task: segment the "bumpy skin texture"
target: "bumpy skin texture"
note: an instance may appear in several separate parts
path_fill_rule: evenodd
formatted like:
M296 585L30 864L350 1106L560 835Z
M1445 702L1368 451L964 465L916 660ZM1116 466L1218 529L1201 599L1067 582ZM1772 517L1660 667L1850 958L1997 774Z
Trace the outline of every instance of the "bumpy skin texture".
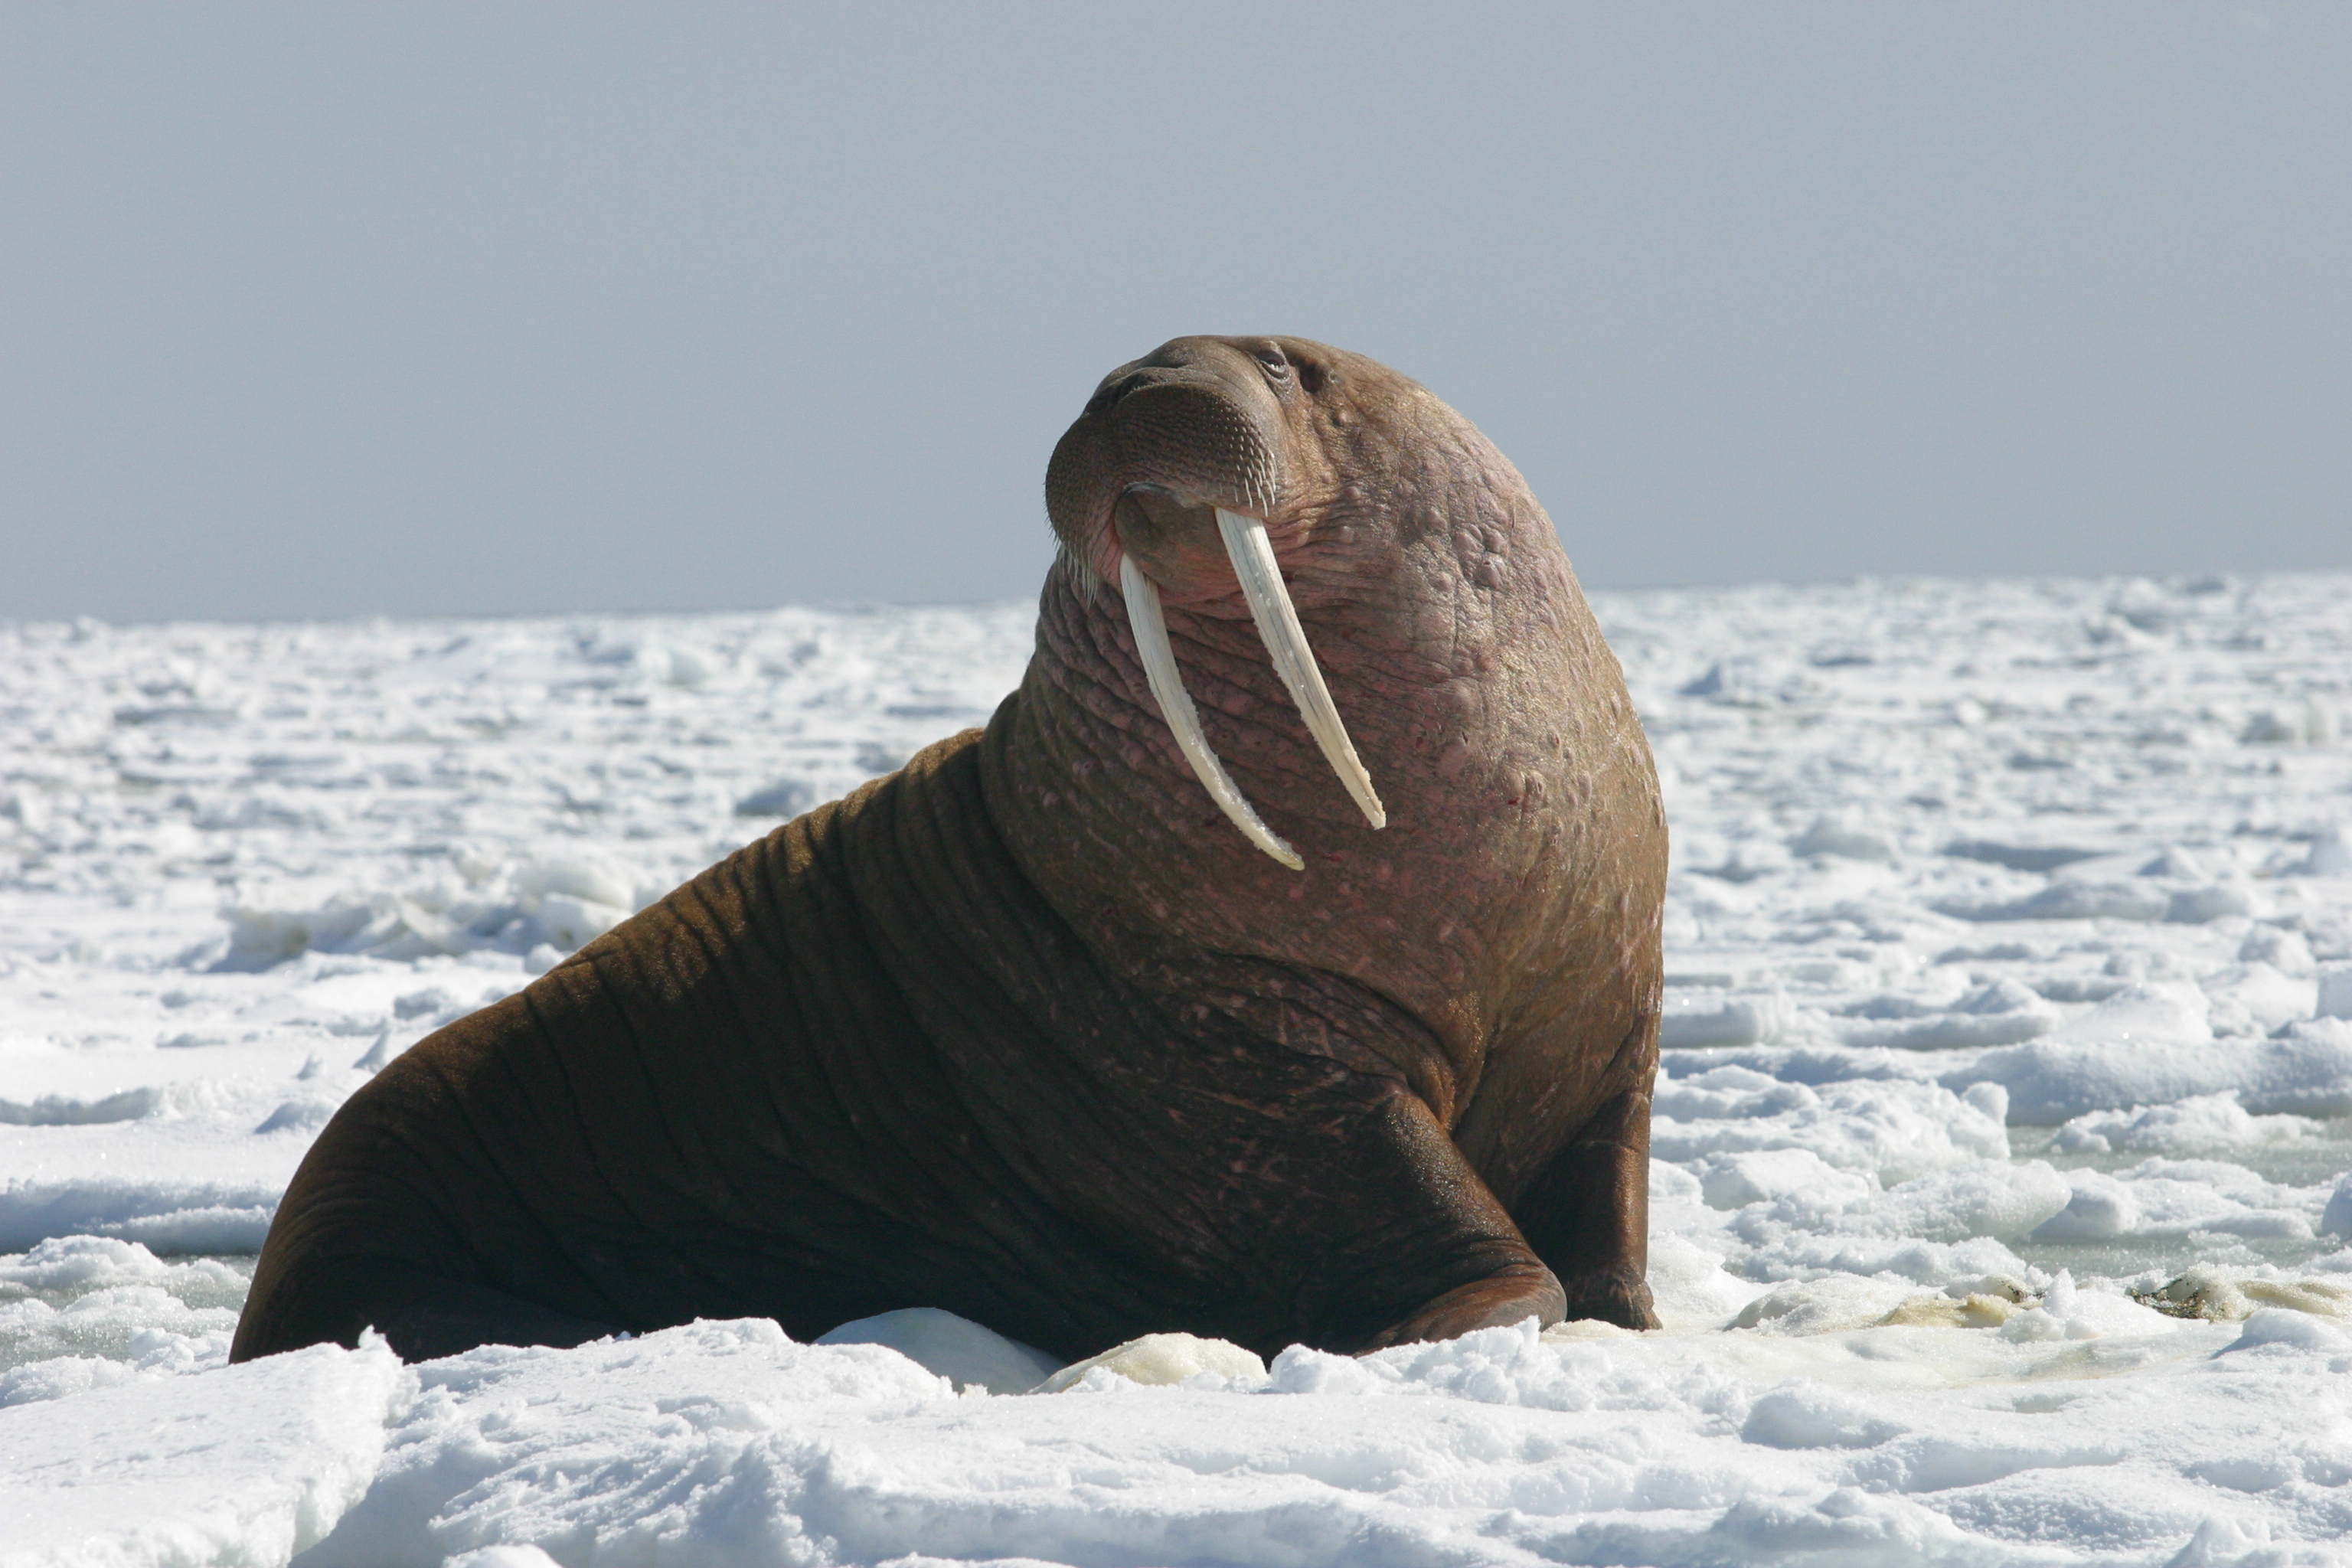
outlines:
M1035 658L992 721L745 848L587 947L520 994L441 1030L387 1067L322 1131L278 1213L232 1352L237 1361L377 1327L411 1360L493 1342L564 1343L706 1317L768 1315L798 1339L896 1307L940 1306L1071 1359L1148 1331L1183 1329L1271 1352L1294 1342L1353 1352L1536 1316L1654 1325L1644 1278L1649 1100L1656 1057L1665 826L1646 743L1549 522L1506 459L1418 384L1369 360L1300 340L1189 338L1111 374L1054 454L1046 491L1064 553L1045 584ZM1277 681L1216 540L1214 505L1264 519L1329 687L1390 815L1373 833L1322 760ZM1114 582L1123 549L1160 585L1171 635L1211 742L1265 817L1307 861L1293 873L1250 847L1206 799L1150 699Z

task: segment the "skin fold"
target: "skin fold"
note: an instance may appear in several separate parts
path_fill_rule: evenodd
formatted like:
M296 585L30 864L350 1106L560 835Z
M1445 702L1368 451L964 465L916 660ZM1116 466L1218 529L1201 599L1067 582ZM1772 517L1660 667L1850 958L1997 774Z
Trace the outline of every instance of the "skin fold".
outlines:
M520 994L440 1030L386 1067L321 1132L278 1212L231 1355L236 1361L377 1328L411 1360L495 1342L562 1344L709 1317L767 1315L797 1339L897 1307L940 1306L1072 1360L1146 1332L1181 1329L1272 1352L1294 1342L1352 1352L1536 1317L1654 1326L1644 1277L1649 1106L1656 1056L1666 828L1646 742L1551 525L1513 468L1466 422L1411 380L1360 356L1286 338L1181 338L1108 376L1053 455L1047 506L1063 550L1045 585L1032 665L991 721L741 850L586 947ZM1218 538L1215 507L1263 521L1317 661L1389 816L1376 833L1314 745L1271 666ZM1184 682L1233 780L1306 863L1292 871L1247 843L1204 795L1148 689L1118 587L1122 552L1156 584Z

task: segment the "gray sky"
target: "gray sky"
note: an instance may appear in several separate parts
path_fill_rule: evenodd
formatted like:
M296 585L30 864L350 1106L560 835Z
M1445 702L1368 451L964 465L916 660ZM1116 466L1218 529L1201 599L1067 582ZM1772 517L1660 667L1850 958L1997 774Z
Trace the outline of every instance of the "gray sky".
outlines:
M1049 552L1040 488L1050 447L1105 370L1184 332L1290 331L1370 353L1417 376L1480 425L1529 477L1591 586L1838 577L2352 566L2352 5L102 5L14 0L0 28L0 616L235 617L747 606L816 599L954 600L1031 595Z

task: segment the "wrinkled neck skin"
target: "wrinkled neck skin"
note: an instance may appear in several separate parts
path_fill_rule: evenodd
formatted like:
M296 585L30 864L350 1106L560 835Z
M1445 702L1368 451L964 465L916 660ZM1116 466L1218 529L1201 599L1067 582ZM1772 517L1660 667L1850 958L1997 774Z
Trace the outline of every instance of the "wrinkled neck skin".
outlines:
M988 805L1015 858L1047 899L1117 971L1174 1005L1222 1007L1272 1038L1402 1079L1452 1128L1496 1054L1552 1027L1598 988L1625 988L1656 1005L1655 919L1626 921L1619 889L1663 889L1664 830L1654 773L1619 672L1578 589L1554 529L1513 468L1475 429L1420 387L1383 371L1404 390L1293 412L1275 498L1255 497L1307 638L1389 817L1376 833L1318 752L1276 675L1214 537L1125 504L1090 529L1069 529L1042 595L1036 649L1021 687L991 722L982 754ZM1140 667L1117 572L1123 547L1160 587L1171 641L1210 741L1242 790L1307 863L1294 872L1252 847L1214 807L1178 750ZM1593 945L1580 934L1614 929L1623 940L1575 970L1559 957Z

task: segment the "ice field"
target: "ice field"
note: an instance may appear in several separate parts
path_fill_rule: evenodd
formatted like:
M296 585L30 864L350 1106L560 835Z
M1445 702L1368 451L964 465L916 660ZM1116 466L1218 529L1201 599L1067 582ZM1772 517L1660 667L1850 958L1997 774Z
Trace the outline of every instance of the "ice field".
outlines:
M0 1564L612 1565L1022 1562L1123 1564L2352 1564L2352 576L2195 582L1881 583L1596 595L1658 756L1674 834L1666 1047L1654 1127L1653 1279L1666 1330L1504 1330L1351 1360L1294 1348L1267 1365L1213 1343L1150 1343L1025 1394L1052 1366L972 1326L914 1313L796 1346L766 1321L712 1322L566 1352L495 1349L409 1369L373 1344L224 1365L253 1254L307 1142L355 1085L436 1026L501 995L722 853L988 712L1026 658L1030 607L280 626L0 625Z

